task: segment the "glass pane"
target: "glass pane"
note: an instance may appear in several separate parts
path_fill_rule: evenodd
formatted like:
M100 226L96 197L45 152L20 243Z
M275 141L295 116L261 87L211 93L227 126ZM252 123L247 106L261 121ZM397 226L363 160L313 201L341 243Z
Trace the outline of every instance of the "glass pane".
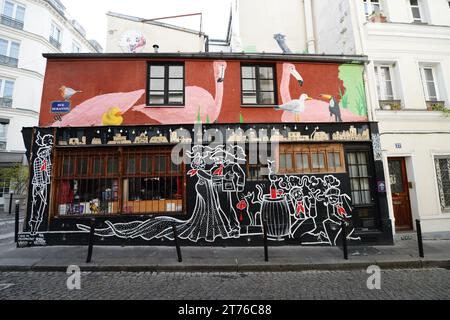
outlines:
M341 167L340 153L334 153L335 166L338 168Z
M165 74L165 67L163 66L151 66L150 69L150 77L153 78L164 78Z
M256 80L248 80L244 79L242 82L242 89L245 91L256 91Z
M155 159L155 167L156 171L161 172L165 172L166 170L166 157L164 156L156 156Z
M20 44L15 42L12 42L11 45L10 52L9 56L13 58L18 59L19 56Z
M3 14L11 18L13 18L13 16L14 4L10 2L6 1L4 5L4 7Z
M300 170L304 170L309 168L308 159L308 155L306 154L296 154L296 169Z
M135 174L136 172L136 159L133 157L127 159L126 173L129 174Z
M170 79L169 82L169 90L183 91L183 79Z
M354 191L358 191L362 188L360 188L359 179L351 179L351 189Z
M427 82L427 86L429 97L430 100L435 99L437 99L437 95L436 88L434 82Z
M8 98L12 98L13 95L14 83L13 81L5 81L4 84L4 88L3 97Z
M169 92L169 104L183 104L183 92Z
M152 160L150 157L146 156L142 156L141 161L141 172L144 173L151 173L152 171Z
M260 67L259 70L259 74L261 79L273 79L273 68L271 67Z
M255 92L243 92L243 103L246 104L255 104L257 103L256 94Z
M256 76L255 67L242 67L242 78L256 78Z
M357 155L358 159L358 163L361 164L367 164L367 160L366 153L358 153Z
M274 84L273 80L261 80L260 83L260 89L263 91L274 91Z
M272 105L275 104L275 97L274 92L260 92L259 96L260 100L260 104L268 104Z
M388 165L389 169L390 181L391 189L393 193L401 193L405 190L404 188L403 179L402 166L402 162L399 160L389 160Z
M23 22L24 22L25 10L25 8L21 6L17 6L16 11L16 15L15 19L20 21Z
M359 165L359 175L362 177L367 177L368 175L368 169L367 165L362 164L364 165Z
M118 169L118 159L116 158L108 158L107 165L107 172L108 174L112 174L117 173Z
M279 165L280 169L286 169L286 154L280 154L279 156L279 160L280 164Z
M410 0L411 7L412 6L417 6L418 4L418 0Z
M330 168L334 168L336 167L335 162L335 154L333 153L328 153L328 167Z
M350 177L358 177L359 175L358 167L355 165L349 165L349 173Z
M412 10L412 12L414 20L420 21L421 19L420 9L417 7L413 7Z
M151 79L150 82L150 90L163 90L165 89L164 84L164 79Z
M159 92L151 91L150 94L149 99L149 103L152 104L164 104L164 92Z
M426 81L429 81L434 82L434 78L432 69L430 68L425 68L424 71Z
M169 69L169 78L183 78L183 66L170 66Z
M293 163L292 154L286 154L286 169L290 170L291 169L293 168Z
M9 41L3 40L5 39L0 39L0 55L7 56L8 42Z
M93 174L96 175L102 175L104 174L103 159L99 158L94 158L93 165Z
M319 167L320 169L325 168L324 155L323 153L320 153L318 154L319 158Z

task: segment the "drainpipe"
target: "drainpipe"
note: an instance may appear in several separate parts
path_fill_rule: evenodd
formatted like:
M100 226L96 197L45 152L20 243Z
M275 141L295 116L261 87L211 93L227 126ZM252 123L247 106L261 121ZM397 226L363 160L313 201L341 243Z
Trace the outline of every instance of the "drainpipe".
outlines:
M316 54L315 45L314 28L313 17L312 0L304 0L304 12L305 16L306 36L308 53L311 54Z

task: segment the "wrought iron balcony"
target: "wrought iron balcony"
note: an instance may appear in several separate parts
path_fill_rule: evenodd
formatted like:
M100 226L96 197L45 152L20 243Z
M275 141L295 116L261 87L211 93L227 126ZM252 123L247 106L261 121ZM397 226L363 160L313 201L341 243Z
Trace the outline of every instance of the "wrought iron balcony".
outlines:
M24 25L23 21L17 20L5 15L1 15L0 18L0 23L2 24L16 29L23 30Z
M58 49L62 48L61 47L61 43L56 39L51 36L49 38L49 42L55 47Z
M0 107L8 108L12 108L12 104L13 100L10 98L8 98L0 97Z
M18 67L18 59L12 57L1 55L0 56L0 64L12 67Z

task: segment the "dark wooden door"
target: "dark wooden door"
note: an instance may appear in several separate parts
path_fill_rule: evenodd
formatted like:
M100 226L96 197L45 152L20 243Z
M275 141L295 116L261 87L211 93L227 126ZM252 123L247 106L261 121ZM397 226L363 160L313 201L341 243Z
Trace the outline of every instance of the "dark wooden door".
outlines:
M410 202L409 189L406 167L405 158L389 158L388 161L389 166L390 182L395 220L396 230L400 231L413 229L413 225Z

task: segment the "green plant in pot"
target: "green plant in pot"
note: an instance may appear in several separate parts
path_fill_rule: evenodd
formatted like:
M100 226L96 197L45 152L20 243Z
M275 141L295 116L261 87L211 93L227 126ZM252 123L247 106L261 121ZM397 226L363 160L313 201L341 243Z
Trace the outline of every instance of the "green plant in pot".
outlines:
M450 117L450 109L445 107L445 105L441 103L433 103L428 106L431 111L435 111L442 112L442 114L446 117Z
M26 198L28 186L29 177L28 172L28 167L21 164L17 164L14 166L0 169L0 187L6 187L9 185L11 192L4 196L5 200L4 209L5 212L9 212L9 205L11 196L13 197L13 201L19 200L22 207L26 204Z

